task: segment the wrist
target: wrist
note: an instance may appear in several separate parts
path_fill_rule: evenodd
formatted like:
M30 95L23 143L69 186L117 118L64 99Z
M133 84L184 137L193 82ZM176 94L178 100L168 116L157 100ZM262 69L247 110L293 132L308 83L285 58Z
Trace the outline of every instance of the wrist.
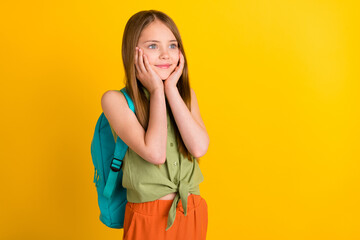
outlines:
M166 84L168 85L164 84L164 88L165 92L168 92L176 90L177 91L178 90L176 85L172 85Z
M150 91L149 90L151 96L152 95L158 93L162 93L163 95L164 91L164 87L162 86L158 86L160 87L156 87Z

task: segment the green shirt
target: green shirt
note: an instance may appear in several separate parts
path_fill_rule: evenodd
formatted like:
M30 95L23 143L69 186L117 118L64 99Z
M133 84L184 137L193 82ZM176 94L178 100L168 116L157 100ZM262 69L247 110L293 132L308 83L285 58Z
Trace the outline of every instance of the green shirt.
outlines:
M167 109L167 135L166 158L165 163L160 165L160 167L145 160L136 153L132 149L128 148L124 158L123 167L123 179L122 183L123 187L127 189L127 201L135 203L139 203L157 200L161 197L173 192L177 192L169 211L166 231L172 226L176 216L176 206L181 198L185 217L187 214L187 198L189 193L200 195L199 185L204 179L197 161L195 157L191 156L193 161L191 162L180 153L177 148L177 142L172 124ZM149 95L147 90L143 88L148 99ZM112 128L115 140L117 138L116 134Z

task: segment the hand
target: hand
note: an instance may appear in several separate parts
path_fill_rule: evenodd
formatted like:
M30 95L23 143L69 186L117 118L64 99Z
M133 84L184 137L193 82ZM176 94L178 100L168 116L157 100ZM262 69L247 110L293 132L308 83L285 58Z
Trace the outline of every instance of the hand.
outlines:
M140 81L145 88L151 93L157 89L159 88L163 89L163 84L162 80L159 76L152 68L149 63L147 58L143 52L140 48L136 47L135 52L136 50L135 57L135 70L136 76Z
M181 51L179 49L179 66L176 67L172 73L164 82L164 87L176 87L177 83L179 79L182 74L184 66L184 57Z

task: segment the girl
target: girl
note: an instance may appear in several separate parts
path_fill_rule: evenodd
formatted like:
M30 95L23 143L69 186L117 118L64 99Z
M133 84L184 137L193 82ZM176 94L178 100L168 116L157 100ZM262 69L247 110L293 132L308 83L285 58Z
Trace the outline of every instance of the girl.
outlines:
M209 137L201 117L194 90L190 88L187 63L181 38L178 30L172 19L164 13L154 10L138 12L129 19L124 30L122 48L122 55L126 77L126 90L134 103L136 115L131 111L124 95L120 91L108 90L102 97L101 102L103 111L111 126L115 140L118 135L129 147L124 158L122 184L127 190L127 203L125 213L123 239L154 239L158 240L167 239L206 239L208 220L207 202L200 196L199 185L204 179L199 167L198 158L206 153L209 143Z

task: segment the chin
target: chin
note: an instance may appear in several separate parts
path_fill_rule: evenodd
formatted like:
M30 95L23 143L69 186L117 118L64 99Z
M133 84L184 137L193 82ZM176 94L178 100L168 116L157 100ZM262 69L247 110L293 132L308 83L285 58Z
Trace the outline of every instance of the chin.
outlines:
M166 80L170 75L171 74L166 74L162 73L164 74L158 74L162 80Z
M172 74L173 70L170 70L168 73L164 72L166 73L162 72L158 73L158 74L162 80L165 80Z
M161 77L161 78L164 82L168 77L169 76L165 77Z

